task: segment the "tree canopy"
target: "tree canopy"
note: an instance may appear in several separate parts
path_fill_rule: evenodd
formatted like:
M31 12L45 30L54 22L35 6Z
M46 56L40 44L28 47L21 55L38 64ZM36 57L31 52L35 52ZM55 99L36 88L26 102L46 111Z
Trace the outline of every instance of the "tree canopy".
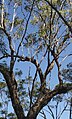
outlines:
M1 99L0 106L2 109L2 114L5 114L5 117L9 116L9 117L17 119L36 119L41 110L50 102L53 97L58 95L61 94L65 94L72 90L72 74L71 76L72 68L71 70L72 64L71 65L72 51L71 49L72 45L72 10L71 8L72 4L71 0L5 0L7 1L1 0L0 3L0 72L1 74L0 79ZM7 114L9 112L5 112L2 105L2 101L7 106L8 106L8 102L11 102L14 110L14 113ZM65 68L67 66L69 69ZM4 95L6 96L4 100Z

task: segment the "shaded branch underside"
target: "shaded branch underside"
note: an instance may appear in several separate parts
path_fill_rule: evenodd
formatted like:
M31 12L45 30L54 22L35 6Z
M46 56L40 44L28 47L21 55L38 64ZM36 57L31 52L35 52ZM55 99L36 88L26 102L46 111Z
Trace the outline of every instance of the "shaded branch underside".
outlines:
M41 110L41 109L49 103L47 102L51 102L50 101L55 95L64 93L64 94L68 92L70 90L72 90L72 83L67 83L62 85L60 85L62 86L58 85L52 90L53 91L46 89L42 92L41 91L37 100L30 110L29 109L28 118L26 119L31 119L29 118L33 119L37 119L36 118L38 114Z

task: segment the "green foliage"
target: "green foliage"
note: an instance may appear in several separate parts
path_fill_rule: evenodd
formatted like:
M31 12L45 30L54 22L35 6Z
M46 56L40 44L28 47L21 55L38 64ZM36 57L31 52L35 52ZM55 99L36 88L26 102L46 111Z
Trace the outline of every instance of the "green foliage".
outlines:
M18 75L20 78L22 74L22 71L20 70L18 71L15 72L16 77Z
M3 88L5 88L6 84L5 82L0 82L0 89Z
M57 103L62 102L63 98L63 95L58 95L54 97L53 100L54 101L59 102Z
M6 50L7 51L5 42L2 40L2 37L0 37L0 54L3 53L1 54L6 54Z
M11 113L8 114L8 118L11 119L17 119L15 114L11 112Z
M68 64L66 69L63 69L62 72L63 80L67 81L72 82L72 62Z
M0 108L2 108L2 102L0 102Z
M19 19L18 17L16 18L15 19L14 25L16 28L16 26L21 24L25 21L23 19Z

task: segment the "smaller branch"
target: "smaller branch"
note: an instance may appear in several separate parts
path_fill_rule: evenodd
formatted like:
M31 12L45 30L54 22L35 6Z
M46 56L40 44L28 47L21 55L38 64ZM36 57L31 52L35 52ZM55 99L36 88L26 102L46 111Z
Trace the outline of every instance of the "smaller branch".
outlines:
M53 15L53 11L52 11L52 8L50 8L50 11L51 13L50 13L50 24L49 24L49 27L50 27L50 34L49 34L49 44L51 44L50 40L51 40L51 36L52 36L52 15ZM48 50L48 65L45 73L45 78L48 73L48 70L50 65L50 51ZM51 4L52 4L52 0L51 0ZM47 49L48 49L48 48Z
M1 18L1 25L3 29L4 16L4 0L2 0L2 7Z
M50 36L49 36L51 39L52 29L52 12L53 14L52 10L52 6L51 8L51 12L50 17ZM51 0L51 4L52 4L52 0Z
M30 109L32 104L32 99L34 87L34 85L37 75L37 69L33 80L32 88L30 94Z
M46 109L43 110L45 111L51 115L51 112Z
M43 84L44 80L43 74L39 64L37 60L32 57L32 58L27 57L23 58L24 57L18 57L21 58L17 61L24 61L22 62L27 61L28 61L34 64L36 67L40 77L41 84Z
M0 60L1 60L8 57L9 56L5 55L1 57L0 56Z
M46 118L46 115L42 109L42 112L40 112L42 114L41 116L45 119L48 119ZM42 115L43 115L43 116Z
M10 31L11 33L12 31L14 26L14 22L16 14L15 12L16 12L17 3L15 3L14 8L13 18L12 25Z
M58 70L58 77L60 86L62 84L63 84L61 76L60 67L61 66L58 61L58 57L57 56L53 50L51 50L51 52L55 60Z
M46 70L44 74L45 74L45 79L46 77L50 72L53 68L55 63L54 58L51 63L49 64L51 65L48 65Z
M54 51L49 48L54 58L52 62L55 61L57 65L58 69L58 75L59 83L62 84L63 83L61 78L61 74L60 69L61 63L60 65L58 61L59 55L60 53L61 55L61 53L70 43L67 44L67 45L56 54L55 53ZM48 66L45 73L45 77L47 73L47 70L49 70L48 73L51 71L48 69ZM64 41L61 43L64 44ZM71 56L71 55L72 54L68 55ZM51 68L51 70L52 70L52 69Z
M57 119L58 115L57 117L58 113L58 106L59 102L56 102L56 106L55 104L56 110L56 119Z
M48 67L50 64L50 51L48 51L48 61L47 59L48 63Z
M42 43L40 43L33 56L34 57L39 51L42 46Z

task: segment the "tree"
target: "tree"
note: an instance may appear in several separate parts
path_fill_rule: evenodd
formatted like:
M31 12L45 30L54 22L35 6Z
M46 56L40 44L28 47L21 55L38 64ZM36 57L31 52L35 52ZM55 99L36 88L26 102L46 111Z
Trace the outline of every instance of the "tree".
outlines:
M50 102L53 97L59 94L66 93L70 90L72 89L72 83L64 83L62 79L61 73L61 69L63 65L63 62L66 57L64 52L65 50L69 51L67 57L71 55L69 45L70 47L71 41L71 36L72 32L71 23L71 13L72 15L71 6L71 1L62 0L50 0L52 1L44 0L28 0L24 1L20 0L8 0L6 1L2 0L2 4L0 4L1 21L0 26L0 71L4 78L4 79L5 80L1 79L1 82L5 82L9 91L10 98L12 103L13 108L18 119L36 119L37 116L44 106L45 106ZM49 76L54 70L54 73L56 69L57 77L51 76L51 77L49 81ZM55 82L53 88L49 85L52 84L52 80L56 81ZM27 65L29 67L29 71L27 67ZM27 114L26 116L26 112L27 110ZM19 67L21 66L22 68Z

